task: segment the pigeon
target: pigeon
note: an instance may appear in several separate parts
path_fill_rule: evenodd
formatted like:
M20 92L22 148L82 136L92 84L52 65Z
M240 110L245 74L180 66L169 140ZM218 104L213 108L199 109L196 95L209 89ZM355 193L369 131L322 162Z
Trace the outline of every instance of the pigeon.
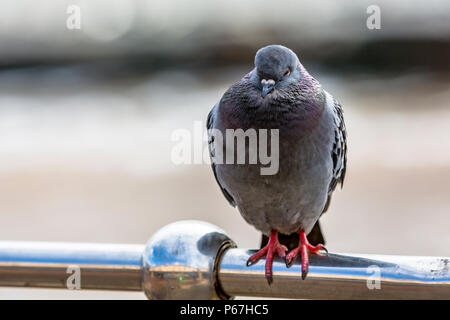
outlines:
M268 242L247 260L247 266L254 264L266 256L265 275L269 285L273 282L272 267L275 256L281 257L289 268L300 255L302 280L307 277L309 266L309 254L323 255L329 253L322 243L312 245L306 236L314 229L319 232L319 239L323 239L317 221L329 206L332 194L338 184L343 185L347 164L347 137L341 104L332 95L323 89L321 84L309 74L295 53L288 48L280 45L269 45L258 50L255 57L253 69L225 92L220 100L212 109L207 118L208 144L214 176L224 196L233 207L237 207L245 221L263 233ZM237 161L238 155L231 161L220 161L218 154L222 155L231 149L236 150L236 139L229 141L227 134L229 130L246 132L251 129L257 132L258 147L262 141L266 141L266 150L274 146L273 141L278 143L278 169L275 173L263 174L261 168L268 166L260 158L255 164L248 161L251 147L250 134L245 144L245 163ZM279 236L298 234L298 245L287 253L288 248L280 242ZM261 128L270 132L270 138L262 139ZM223 141L218 141L221 135Z

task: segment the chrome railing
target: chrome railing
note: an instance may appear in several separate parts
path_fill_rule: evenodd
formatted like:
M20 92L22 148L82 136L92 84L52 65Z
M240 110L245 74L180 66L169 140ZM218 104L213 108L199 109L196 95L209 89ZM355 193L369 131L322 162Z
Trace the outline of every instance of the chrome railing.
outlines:
M288 269L282 260L275 260L273 267L274 273L274 282L269 287L264 274L264 260L248 268L245 263L253 250L238 249L233 241L220 229L210 224L198 221L180 221L162 228L145 245L127 245L72 243L22 242L0 241L0 286L136 291L144 291L147 297L154 299L227 299L235 296L314 299L450 299L450 259L439 257L421 257L357 254L330 254L326 257L311 256L309 273L306 280L301 280L299 261Z

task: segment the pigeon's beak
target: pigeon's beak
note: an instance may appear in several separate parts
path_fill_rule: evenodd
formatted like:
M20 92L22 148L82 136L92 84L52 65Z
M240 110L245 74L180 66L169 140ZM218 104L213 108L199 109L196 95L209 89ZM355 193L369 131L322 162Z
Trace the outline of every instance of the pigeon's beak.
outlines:
M274 90L275 82L274 80L270 79L268 80L264 79L261 81L262 89L262 96L263 98Z

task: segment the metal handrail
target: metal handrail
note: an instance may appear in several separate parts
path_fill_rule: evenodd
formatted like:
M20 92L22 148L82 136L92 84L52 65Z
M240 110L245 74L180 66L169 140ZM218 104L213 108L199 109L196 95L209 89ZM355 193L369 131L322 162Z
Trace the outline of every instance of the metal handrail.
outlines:
M210 224L197 221L181 221L164 227L153 236L146 245L27 242L0 241L0 286L55 288L74 288L105 290L144 291L150 299L225 299L237 296L316 299L450 299L450 259L439 257L420 257L360 254L330 254L326 257L311 256L309 273L306 280L301 280L300 266L298 261L290 268L286 268L284 262L277 258L273 264L274 282L269 286L266 281L263 260L248 268L245 263L253 250L238 249L232 240L220 229Z
M80 284L82 289L115 290L138 291L142 290L141 280L142 276L142 255L145 245L137 245L100 244L80 243L25 242L0 241L0 286L58 288L71 288L71 284L77 279L71 282L70 276L80 270Z

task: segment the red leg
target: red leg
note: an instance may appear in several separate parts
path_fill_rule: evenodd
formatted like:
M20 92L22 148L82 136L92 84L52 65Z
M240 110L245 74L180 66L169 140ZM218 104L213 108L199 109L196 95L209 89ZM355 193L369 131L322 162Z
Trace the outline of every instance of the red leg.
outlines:
M299 255L301 255L302 264L301 262L302 277L303 281L305 279L308 273L309 269L309 257L308 253L317 254L315 255L323 256L318 251L323 250L328 253L327 249L321 244L319 244L316 246L312 246L308 241L305 233L302 229L299 232L300 239L299 246L295 249L290 252L286 257L286 264L289 268L296 260Z
M266 246L261 249L250 257L247 262L247 266L253 265L266 255L265 274L266 278L270 286L273 281L272 272L272 266L274 259L276 253L280 258L285 258L287 249L285 246L280 244L278 240L278 233L276 230L272 230L269 240Z

